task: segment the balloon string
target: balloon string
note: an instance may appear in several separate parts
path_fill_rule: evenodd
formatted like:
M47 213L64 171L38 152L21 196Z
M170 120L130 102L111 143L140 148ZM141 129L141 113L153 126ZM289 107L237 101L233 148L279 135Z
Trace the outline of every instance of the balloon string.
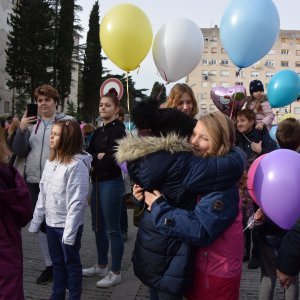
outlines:
M234 93L234 98L232 103L230 115L230 119L234 120L233 119L233 115L236 101L236 93Z
M139 74L140 68L142 66L139 65L137 70L137 74Z
M131 133L131 121L130 108L130 104L129 89L129 72L126 72L126 82L127 98L127 107L129 116L128 123L129 124L128 127L129 132Z
M238 77L240 73L240 72L242 69L243 68L239 68L236 72L236 77Z
M163 83L161 87L161 88L156 100L159 101L159 98L162 92L164 87L165 87Z

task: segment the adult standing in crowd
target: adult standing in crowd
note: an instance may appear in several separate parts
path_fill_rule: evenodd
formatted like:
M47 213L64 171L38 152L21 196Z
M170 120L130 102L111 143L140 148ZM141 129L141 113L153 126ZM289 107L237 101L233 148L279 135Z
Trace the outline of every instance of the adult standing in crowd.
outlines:
M178 83L174 85L170 91L167 101L164 106L166 108L175 108L187 114L192 117L195 117L198 113L199 112L196 99L195 98L193 91L187 84L183 83Z
M45 84L37 88L34 93L34 98L38 106L38 117L27 117L27 109L22 118L13 143L13 151L17 156L26 158L24 176L28 186L34 210L38 198L39 190L39 184L47 158L49 157L50 152L49 139L52 127L55 122L60 120L73 118L62 113L57 113L57 106L59 102L59 95L57 91L54 87ZM38 239L45 263L46 267L36 281L39 284L45 284L51 280L53 276L52 263L49 252L46 232L45 221L40 230Z
M124 242L121 233L120 224L121 204L123 200L124 192L124 185L121 170L117 165L114 157L116 140L123 138L126 135L124 123L117 119L117 114L119 107L119 101L114 94L106 94L100 100L99 109L99 113L103 121L103 125L95 130L87 150L93 156L91 177L93 185L91 201L92 226L95 233L98 261L96 266L89 268L83 270L83 276L90 276L97 275L105 278L97 282L97 287L105 288L115 285L121 281L120 269L124 248ZM108 258L109 242L110 240L111 256L112 258L111 271L108 271Z

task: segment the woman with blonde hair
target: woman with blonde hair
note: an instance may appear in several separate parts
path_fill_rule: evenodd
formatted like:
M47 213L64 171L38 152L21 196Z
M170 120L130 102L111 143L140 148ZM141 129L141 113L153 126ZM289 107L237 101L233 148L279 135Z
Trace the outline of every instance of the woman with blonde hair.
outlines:
M187 84L183 83L176 83L172 88L167 99L167 101L164 105L164 108L175 108L187 114L192 117L195 117L198 113L199 112L196 99L192 90Z

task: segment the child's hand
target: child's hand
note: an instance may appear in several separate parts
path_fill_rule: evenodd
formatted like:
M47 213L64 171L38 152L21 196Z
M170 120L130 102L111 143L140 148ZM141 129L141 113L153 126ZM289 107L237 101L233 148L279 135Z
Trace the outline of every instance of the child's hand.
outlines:
M97 157L98 159L99 160L100 160L104 157L105 153L98 153Z
M255 212L254 219L255 221L259 221L259 222L264 220L264 214L261 208L260 208Z
M152 204L161 196L163 195L159 192L160 191L154 190L153 193L149 192L146 191L145 194L145 202L146 202L148 206L148 210L151 211Z
M143 201L144 199L144 189L139 186L140 185L134 184L133 187L133 196L139 201Z
M262 152L262 141L261 141L257 143L253 142L251 143L251 147L252 151L253 151L259 154Z
M256 129L261 130L264 128L264 123L261 122L259 123L255 126Z

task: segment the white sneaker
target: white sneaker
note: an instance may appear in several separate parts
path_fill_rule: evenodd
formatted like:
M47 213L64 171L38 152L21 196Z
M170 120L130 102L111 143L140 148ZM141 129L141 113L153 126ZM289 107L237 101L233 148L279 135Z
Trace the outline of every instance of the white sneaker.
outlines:
M119 274L114 274L114 273L110 271L104 278L96 283L96 286L101 288L105 288L113 286L121 282L121 273Z
M107 275L108 273L108 269L107 265L105 268L99 268L96 264L96 266L89 268L83 269L82 271L82 275L88 277L94 276L95 275L103 277Z

